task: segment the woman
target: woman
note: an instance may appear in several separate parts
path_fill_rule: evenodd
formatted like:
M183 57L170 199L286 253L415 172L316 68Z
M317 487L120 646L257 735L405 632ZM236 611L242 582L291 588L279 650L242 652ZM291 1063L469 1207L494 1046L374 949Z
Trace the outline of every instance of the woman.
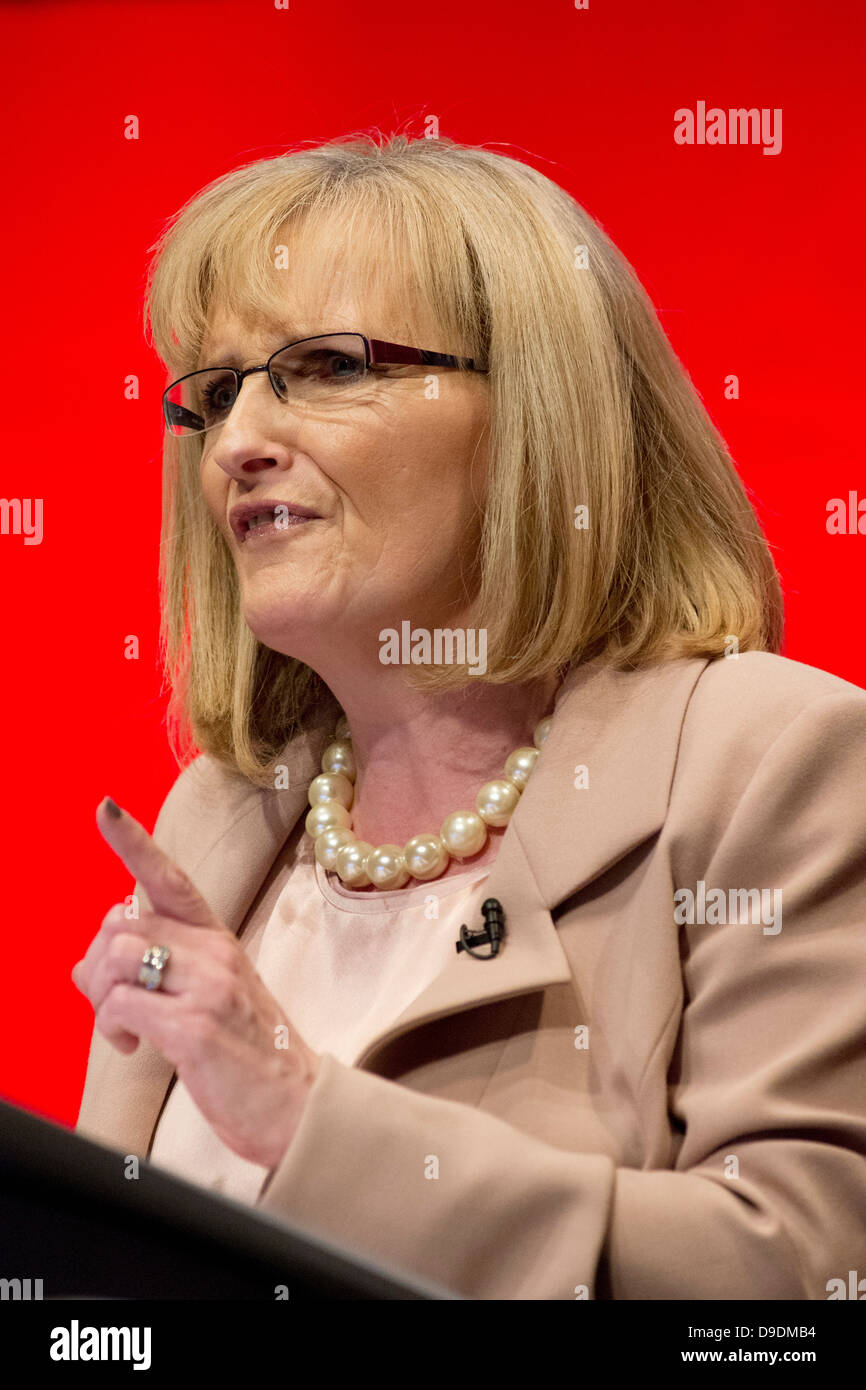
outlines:
M399 138L337 142L237 169L188 203L160 240L148 288L148 317L167 368L164 536L165 643L178 730L201 751L173 785L151 837L109 800L98 809L98 827L137 878L134 900L108 914L74 977L97 1011L80 1131L473 1298L821 1298L864 1259L866 1121L863 986L866 693L831 675L781 658L781 594L768 548L728 455L632 271L597 225L565 192L526 165L484 149Z

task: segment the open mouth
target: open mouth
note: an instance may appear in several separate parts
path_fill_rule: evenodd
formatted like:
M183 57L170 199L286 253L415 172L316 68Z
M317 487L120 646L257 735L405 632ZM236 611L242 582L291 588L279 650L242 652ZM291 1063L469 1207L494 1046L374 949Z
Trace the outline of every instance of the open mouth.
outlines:
M239 521L240 538L242 543L259 538L275 536L305 524L314 519L289 511L284 507L266 508Z

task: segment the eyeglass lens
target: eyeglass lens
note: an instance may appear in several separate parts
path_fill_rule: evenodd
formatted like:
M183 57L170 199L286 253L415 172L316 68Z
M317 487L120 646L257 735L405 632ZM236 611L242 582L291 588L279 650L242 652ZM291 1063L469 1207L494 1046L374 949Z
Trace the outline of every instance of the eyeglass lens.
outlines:
M323 401L336 392L342 396L360 384L366 375L366 361L363 337L355 334L341 334L303 340L282 351L271 361L271 377L280 399L314 403ZM233 372L224 368L213 368L190 374L174 384L166 395L166 412L170 429L175 435L189 435L203 432L223 423L235 402L237 395L237 379Z

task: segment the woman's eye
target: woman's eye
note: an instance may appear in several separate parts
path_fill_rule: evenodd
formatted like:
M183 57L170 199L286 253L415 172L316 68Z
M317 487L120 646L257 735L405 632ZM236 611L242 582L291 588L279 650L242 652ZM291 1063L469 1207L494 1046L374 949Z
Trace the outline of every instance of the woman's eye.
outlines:
M359 379L364 373L365 367L364 361L351 355L327 349L313 349L292 359L289 365L293 374L324 381L350 381Z
M205 409L209 411L217 411L230 409L233 402L234 392L230 386L209 384L203 394L203 404Z
M354 357L336 353L322 353L319 363L321 374L330 379L352 379L363 373L363 364Z
M336 375L350 376L355 375L360 375L363 371L363 364L359 359L343 356L334 360L334 370Z

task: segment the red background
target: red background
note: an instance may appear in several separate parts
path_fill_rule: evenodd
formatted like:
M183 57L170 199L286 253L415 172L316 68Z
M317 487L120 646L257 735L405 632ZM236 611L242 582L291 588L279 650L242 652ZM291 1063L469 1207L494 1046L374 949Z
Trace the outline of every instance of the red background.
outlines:
M207 182L248 159L275 155L294 143L374 129L422 135L425 115L438 116L441 134L525 159L565 187L596 217L635 267L753 495L780 568L787 598L787 655L866 687L866 658L861 645L865 535L827 535L826 502L865 487L862 459L863 186L862 13L855 1L704 4L702 0L595 0L582 12L569 0L437 0L437 4L292 0L286 12L265 1L138 3L131 5L79 3L0 5L5 179L2 496L44 498L42 545L0 535L5 675L4 944L0 1095L67 1124L76 1119L94 1013L68 979L110 905L131 890L129 875L95 830L94 807L108 793L150 828L177 771L167 747L156 650L162 369L143 339L140 308L148 251L166 218ZM678 146L673 141L674 110L706 106L783 108L782 151L771 157L755 146ZM140 140L125 140L122 122L131 113L140 119ZM124 377L140 376L141 399L124 400ZM741 399L724 400L724 377L739 375ZM124 638L139 636L140 660L124 659Z

